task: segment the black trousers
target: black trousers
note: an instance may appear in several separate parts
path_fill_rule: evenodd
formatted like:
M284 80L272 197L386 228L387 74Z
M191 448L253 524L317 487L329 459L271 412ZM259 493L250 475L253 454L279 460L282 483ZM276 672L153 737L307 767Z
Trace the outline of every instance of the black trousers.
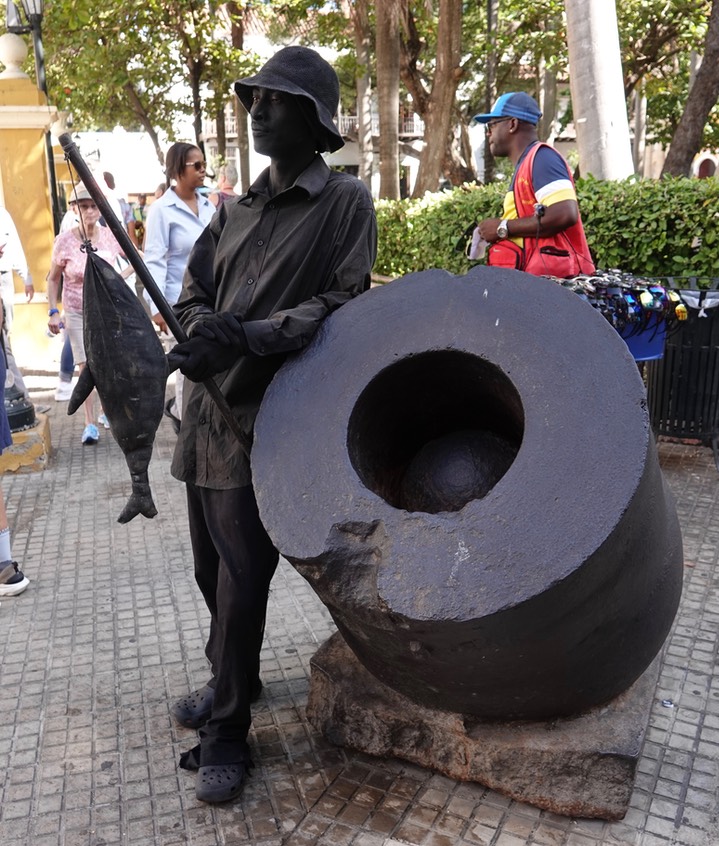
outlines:
M212 490L187 483L189 525L195 565L195 577L211 615L210 635L206 645L206 654L211 666L212 677L209 683L216 690L211 718L199 731L201 744L200 765L235 763L249 758L247 738L251 722L250 699L252 685L259 678L259 666L269 588L279 556L260 520L252 486L226 490Z

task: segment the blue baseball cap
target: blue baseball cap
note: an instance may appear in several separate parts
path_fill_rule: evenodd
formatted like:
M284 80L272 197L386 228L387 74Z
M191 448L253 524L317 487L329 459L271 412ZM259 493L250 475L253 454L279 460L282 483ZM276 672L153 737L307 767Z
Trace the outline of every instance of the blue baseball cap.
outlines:
M473 122L484 124L494 119L504 117L513 117L532 124L536 126L542 114L535 99L524 92L513 92L504 94L497 99L490 113L474 115Z

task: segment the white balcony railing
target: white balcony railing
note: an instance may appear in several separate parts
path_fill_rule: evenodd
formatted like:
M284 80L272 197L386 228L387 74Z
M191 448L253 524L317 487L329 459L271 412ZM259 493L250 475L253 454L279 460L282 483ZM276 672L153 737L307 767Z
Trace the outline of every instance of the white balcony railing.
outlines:
M400 136L422 137L424 133L424 122L418 117L414 115L400 120L399 131ZM357 133L358 124L358 120L357 116L351 115L341 115L339 119L339 126L340 132L344 135L352 135ZM379 135L379 119L373 116L372 123L372 135Z
M424 123L418 116L414 115L400 119L399 132L400 137L422 137L424 133ZM356 135L358 124L358 116L350 115L340 115L338 123L340 131L343 135ZM204 138L213 139L217 137L217 129L216 120L206 119L203 125ZM226 116L226 134L228 139L237 136L237 128L234 114ZM379 119L375 116L372 121L372 134L376 136L379 132Z

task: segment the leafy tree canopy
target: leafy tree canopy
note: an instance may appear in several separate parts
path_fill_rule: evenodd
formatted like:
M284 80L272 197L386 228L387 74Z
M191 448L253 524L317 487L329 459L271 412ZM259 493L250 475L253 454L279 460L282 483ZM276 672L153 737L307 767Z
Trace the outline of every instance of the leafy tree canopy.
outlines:
M648 115L651 139L668 143L679 119L689 86L691 53L701 49L711 0L622 0L617 9L627 97L640 85L649 100ZM486 3L466 4L463 15L463 81L458 91L458 107L467 120L484 99L485 71L489 54L493 49L498 57L496 88L499 92L517 88L537 92L539 67L553 71L561 79L567 79L568 65L563 0L501 0L495 28L490 40ZM305 42L331 45L339 50L352 50L346 12L349 0L289 0L273 4L283 14L276 16L271 35L281 41L283 28L303 21ZM426 88L431 88L436 59L437 0L419 4L407 4L414 33L405 30L405 38L414 37L419 47L418 66ZM718 142L713 121L706 140L713 145Z
M42 26L48 88L51 100L62 110L72 113L74 128L80 130L111 130L118 124L129 130L145 129L154 137L159 154L158 133L173 139L180 121L192 116L198 135L204 114L216 115L219 103L229 99L233 80L256 70L258 59L253 54L232 47L229 32L232 20L224 4L209 0L74 0L51 0L47 3ZM245 4L234 3L241 15Z
M198 127L198 110L217 115L221 99L230 95L232 80L257 68L257 57L230 46L228 5L212 0L49 0L42 25L50 99L60 108L72 112L76 129L110 129L119 124L129 130L143 128L173 137L178 120L194 115ZM712 0L623 0L617 7L627 97L639 87L647 97L649 139L669 143L686 101L692 69L693 51L701 50ZM501 0L495 27L488 33L487 3L465 4L462 23L462 79L457 92L458 119L466 121L485 100L487 58L493 53L498 57L496 87L500 91L516 88L537 92L540 69L550 69L561 79L568 75L563 0ZM265 16L270 37L278 43L298 42L331 46L343 53L338 68L341 77L343 107L347 112L354 106L354 79L356 72L349 15L355 0L268 0L262 4L239 2L232 5L242 14ZM436 62L438 2L404 3L408 13L404 32L424 88L431 90ZM719 111L715 108L706 127L705 144L719 148ZM374 4L369 4L371 27Z

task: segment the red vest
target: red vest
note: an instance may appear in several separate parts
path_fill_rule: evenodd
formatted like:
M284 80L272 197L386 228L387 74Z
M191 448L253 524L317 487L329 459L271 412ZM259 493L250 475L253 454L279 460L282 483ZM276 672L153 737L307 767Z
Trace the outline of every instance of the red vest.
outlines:
M568 278L584 274L592 275L595 269L586 240L580 216L576 224L551 237L534 238L525 236L523 248L507 238L489 246L487 261L488 265L513 268L538 275ZM540 147L548 145L540 143L534 146L518 166L515 175L513 193L518 218L532 217L535 213L534 207L537 202L532 185L532 170L535 157ZM565 162L569 180L574 184L571 172Z

